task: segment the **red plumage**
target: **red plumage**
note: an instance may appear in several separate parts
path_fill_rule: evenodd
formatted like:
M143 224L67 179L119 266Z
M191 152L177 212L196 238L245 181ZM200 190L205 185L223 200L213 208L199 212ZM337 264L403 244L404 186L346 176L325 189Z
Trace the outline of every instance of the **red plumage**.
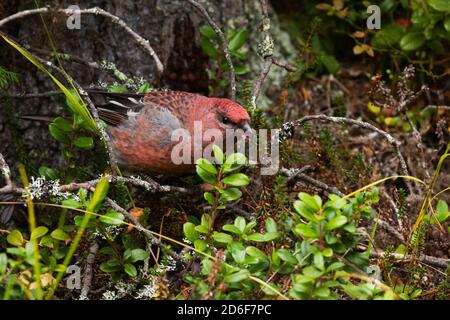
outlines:
M232 100L220 98L210 98L196 94L172 91L161 91L140 96L133 94L126 95L114 94L109 94L113 99L98 107L100 117L110 124L109 131L111 137L113 149L117 157L122 164L142 170L168 174L176 174L193 171L196 158L192 158L192 164L186 164L177 165L171 160L172 149L179 142L170 140L172 132L177 129L186 129L192 138L194 137L194 121L201 122L203 132L208 129L219 129L225 138L225 129L239 129L249 130L250 117L244 108ZM212 141L202 141L203 147Z

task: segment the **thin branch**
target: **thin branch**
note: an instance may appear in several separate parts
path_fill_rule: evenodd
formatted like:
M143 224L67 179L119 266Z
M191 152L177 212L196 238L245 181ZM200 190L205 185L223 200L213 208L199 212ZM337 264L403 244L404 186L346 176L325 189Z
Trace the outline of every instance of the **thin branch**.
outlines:
M236 95L236 81L235 70L228 47L228 43L224 34L219 27L211 17L205 8L200 4L196 1L192 0L188 0L189 3L198 9L200 13L204 16L209 24L214 30L220 39L221 47L224 52L225 58L229 67L230 94L230 98L235 101Z
M344 195L340 190L333 186L330 186L323 182L317 180L303 173L301 173L307 169L302 168L297 170L297 171L290 169L283 168L279 171L284 175L287 176L289 181L296 177L301 179L331 194L335 194L341 197L345 196Z
M154 181L150 182L142 180L138 177L133 177L111 176L107 176L108 181L111 183L115 183L119 182L129 184L146 189L147 191L154 192L170 192L189 193L189 190L184 188L166 185L161 185ZM79 183L74 182L60 187L60 192L75 191L82 189L89 189L96 186L101 179L97 179L93 180Z
M294 67L286 63L282 63L278 61L272 57L272 62L279 67L284 69L289 72L294 72L298 70Z
M419 257L397 253L389 253L383 252L371 251L370 256L374 258L382 258L389 257L401 262L418 260L422 262L442 268L446 268L449 266L450 260L450 259L444 259L426 255L422 254Z
M86 266L83 279L83 283L80 296L80 300L83 299L88 299L88 295L91 287L93 274L93 265L95 261L95 257L99 248L99 244L98 242L94 242L91 246L89 250L89 253L86 260Z
M405 242L405 239L403 235L399 232L391 225L385 221L377 218L373 220L381 227L394 236L399 240L402 242Z
M94 8L76 10L68 9L56 9L44 7L43 8L33 9L21 11L16 13L1 20L0 21L0 28L6 24L14 20L23 18L27 16L44 13L51 13L56 12L61 13L67 15L73 15L74 13L83 14L88 14L99 15L107 18L117 25L121 27L126 32L141 46L148 52L155 62L158 73L162 74L164 70L163 64L154 50L150 45L148 40L145 39L129 27L123 20L116 16L98 7L92 7Z
M259 76L255 82L253 87L252 100L252 104L254 110L256 107L256 102L259 95L262 84L267 76L269 72L273 62L273 58L269 57L265 59L265 62L262 70L261 71Z

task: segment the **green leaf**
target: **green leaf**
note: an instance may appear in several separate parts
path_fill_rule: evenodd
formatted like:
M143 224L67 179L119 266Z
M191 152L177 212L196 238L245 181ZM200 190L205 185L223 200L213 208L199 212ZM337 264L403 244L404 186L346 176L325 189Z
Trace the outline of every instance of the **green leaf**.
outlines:
M224 159L224 155L222 151L217 145L213 145L212 148L214 156L215 159L218 164L223 164Z
M244 29L236 33L232 38L229 43L229 50L232 51L236 51L240 49L245 43L247 39L248 35L248 31Z
M400 41L400 46L402 50L407 51L411 51L415 50L419 48L424 44L426 40L424 35L420 32L413 32L406 34Z
M450 16L448 16L444 21L444 27L447 32L450 32Z
M205 200L207 200L207 201L211 206L214 205L215 199L214 195L210 192L205 192L204 195Z
M208 228L203 225L197 225L199 226L195 226L195 231L196 231L203 234L208 234L209 232L209 228Z
M115 93L128 93L128 89L126 87L119 85L109 85L108 88L108 92Z
M316 279L320 277L323 273L323 272L317 269L313 266L305 266L307 267L303 268L303 274L307 276L312 279Z
M20 246L24 243L24 239L20 231L18 230L12 230L7 236L7 242L15 246Z
M46 235L41 238L39 242L39 245L44 246L49 248L53 248L54 246L54 241L52 237L50 235Z
M146 82L142 84L139 88L137 93L144 94L149 92L151 88L149 83L147 82Z
M56 229L50 234L52 238L57 240L64 241L69 239L69 237L67 233L66 233L61 229Z
M6 272L8 259L6 253L0 253L0 275L2 275Z
M122 213L116 211L110 210L106 213L107 214L102 215L99 219L102 223L110 225L119 225L123 222L125 217L124 216Z
M206 38L201 38L200 43L201 48L203 52L207 55L213 60L217 60L218 56L218 52L214 46L209 39L205 37Z
M435 211L436 215L436 219L441 223L444 223L450 215L449 209L447 204L445 201L441 200L439 200Z
M271 232L263 234L259 233L254 233L247 236L247 240L251 241L260 242L266 242L274 240L278 238L279 237L279 233L277 232Z
M197 175L204 181L208 183L213 185L216 184L217 177L216 176L216 175L204 169L205 166L202 167L198 165L197 164L196 169ZM204 160L203 158L202 160ZM211 169L210 167L209 169ZM212 164L211 165L212 167Z
M207 172L214 175L217 175L217 170L215 166L210 162L206 159L200 158L202 159L198 159L196 163L197 166L200 167Z
M294 232L299 235L306 238L312 238L314 239L318 237L318 235L317 233L311 226L300 223L294 228Z
M234 226L239 229L240 232L243 234L246 226L246 222L244 217L239 216L235 219L234 224Z
M110 259L100 264L100 269L101 271L109 273L119 271L121 267L120 261L117 259Z
M348 220L346 216L341 215L333 218L325 224L325 229L329 230L333 230L342 226L346 224Z
M279 249L276 251L278 255L281 259L282 260L292 265L296 265L298 262L298 261L295 257L289 250L282 248L283 249Z
M50 180L55 180L59 178L59 176L58 171L55 170L51 168L45 166L41 166L39 169L39 174Z
M203 214L201 218L201 225L205 227L209 230L211 228L212 224L212 219L210 215L208 214Z
M137 275L137 271L136 267L133 264L127 263L124 265L124 269L127 274L132 277L138 276Z
M94 142L92 137L77 137L74 141L74 143L77 148L84 149L92 149L94 146Z
M371 41L371 46L377 49L383 49L393 47L397 45L400 41L406 31L406 27L403 26L396 23L393 23L388 25L377 31L375 35Z
M300 192L298 196L299 196L300 200L301 200L308 206L315 211L321 210L322 202L321 198L316 195L317 196L312 196L306 193L302 192Z
M250 256L254 257L260 260L267 260L268 258L266 254L261 250L253 246L247 246L246 249L246 253Z
M333 55L322 53L324 54L319 55L319 60L326 68L330 74L336 74L340 67L340 65L339 63Z
M222 165L223 171L224 173L228 173L236 170L240 168L244 165L245 165L247 161L246 156L240 153L234 153L226 157L225 164Z
M322 255L325 257L329 257L328 258L332 257L333 253L333 250L330 248L326 248L322 251Z
M229 232L236 234L238 234L238 235L242 233L236 226L228 224L227 224L223 226L222 229Z
M278 232L277 225L277 224L274 219L270 217L271 218L267 218L265 222L265 228L268 233L274 233Z
M198 238L198 233L195 229L195 225L194 224L190 222L186 222L183 226L183 229L185 237L192 243L194 243Z
M69 133L73 131L73 129L72 125L68 123L65 119L61 117L58 117L54 119L52 123L60 130L64 132Z
M212 27L208 25L204 25L200 27L199 30L202 35L210 39L214 39L217 38L217 34L216 33Z
M207 246L206 241L202 239L198 239L194 241L194 248L198 250L203 252L204 251L206 250Z
M233 201L238 199L242 196L242 192L239 189L235 188L231 188L224 190L219 199L220 201L224 202L228 202Z
M49 130L52 137L56 140L61 143L68 144L70 143L69 137L68 137L67 133L58 128L58 126L53 123L52 122L49 126Z
M82 204L79 202L73 199L65 199L67 200L63 200L62 203L64 206L72 208L77 209L82 207Z
M236 263L241 264L244 262L246 253L245 247L240 243L238 242L231 242L233 243L229 244L228 248L232 256Z
M38 226L40 227L35 228L31 234L30 240L38 239L39 238L43 236L48 232L48 228L47 228L43 226Z
M239 271L225 277L224 280L227 283L233 283L240 282L248 278L249 274L250 273L246 270L239 270Z
M441 12L450 12L450 1L446 0L427 0L428 4L434 9Z
M212 236L214 240L221 243L225 243L227 244L232 242L233 240L232 236L229 235L225 233L218 232L214 232L213 236Z
M345 265L345 264L341 262L335 262L333 263L327 267L326 271L327 273L332 271L340 269L346 266Z
M248 73L249 71L249 70L246 65L236 65L235 68L235 74L238 75L244 75Z
M317 218L314 215L312 210L305 202L297 200L297 201L294 202L294 209L302 216L308 220L316 223L318 222Z
M134 263L138 261L143 261L148 258L149 255L148 254L145 250L138 248L136 249L132 249L131 252L131 256L129 260L128 261L132 263Z
M246 175L241 173L236 173L238 174L235 174L228 176L221 180L222 183L233 186L239 187L246 186L250 183L250 179Z
M314 254L314 258L313 260L314 264L319 270L323 270L325 269L324 264L324 260L323 256L321 252L318 252Z
M88 212L97 212L100 208L105 197L107 196L109 188L109 182L106 177L107 176L103 176L99 182L96 187L92 198L88 209Z

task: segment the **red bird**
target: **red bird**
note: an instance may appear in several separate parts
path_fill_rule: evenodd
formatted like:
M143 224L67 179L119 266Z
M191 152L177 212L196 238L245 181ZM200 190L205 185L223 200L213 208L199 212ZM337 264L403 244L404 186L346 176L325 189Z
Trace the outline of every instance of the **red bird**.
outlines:
M251 130L249 123L250 117L244 108L232 100L220 98L209 98L201 95L183 92L169 91L162 91L143 94L125 94L103 93L112 98L105 103L97 106L100 118L110 125L108 129L112 142L112 146L119 162L129 167L152 172L170 174L177 174L194 171L196 158L191 158L191 165L177 165L171 160L172 148L180 142L171 140L171 133L177 129L186 129L192 138L192 144L194 139L194 121L200 121L202 126L202 138L204 130L211 129L219 129L225 138L225 129L242 129L246 131ZM211 140L202 142L203 147L210 144Z

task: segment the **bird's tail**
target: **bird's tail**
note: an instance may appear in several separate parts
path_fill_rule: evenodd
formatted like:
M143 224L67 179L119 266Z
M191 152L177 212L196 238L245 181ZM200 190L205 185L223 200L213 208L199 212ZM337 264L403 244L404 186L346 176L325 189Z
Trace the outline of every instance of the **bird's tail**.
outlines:
M53 121L57 116L36 115L35 115L23 115L19 116L20 119L33 121L48 122L48 123L53 122Z

